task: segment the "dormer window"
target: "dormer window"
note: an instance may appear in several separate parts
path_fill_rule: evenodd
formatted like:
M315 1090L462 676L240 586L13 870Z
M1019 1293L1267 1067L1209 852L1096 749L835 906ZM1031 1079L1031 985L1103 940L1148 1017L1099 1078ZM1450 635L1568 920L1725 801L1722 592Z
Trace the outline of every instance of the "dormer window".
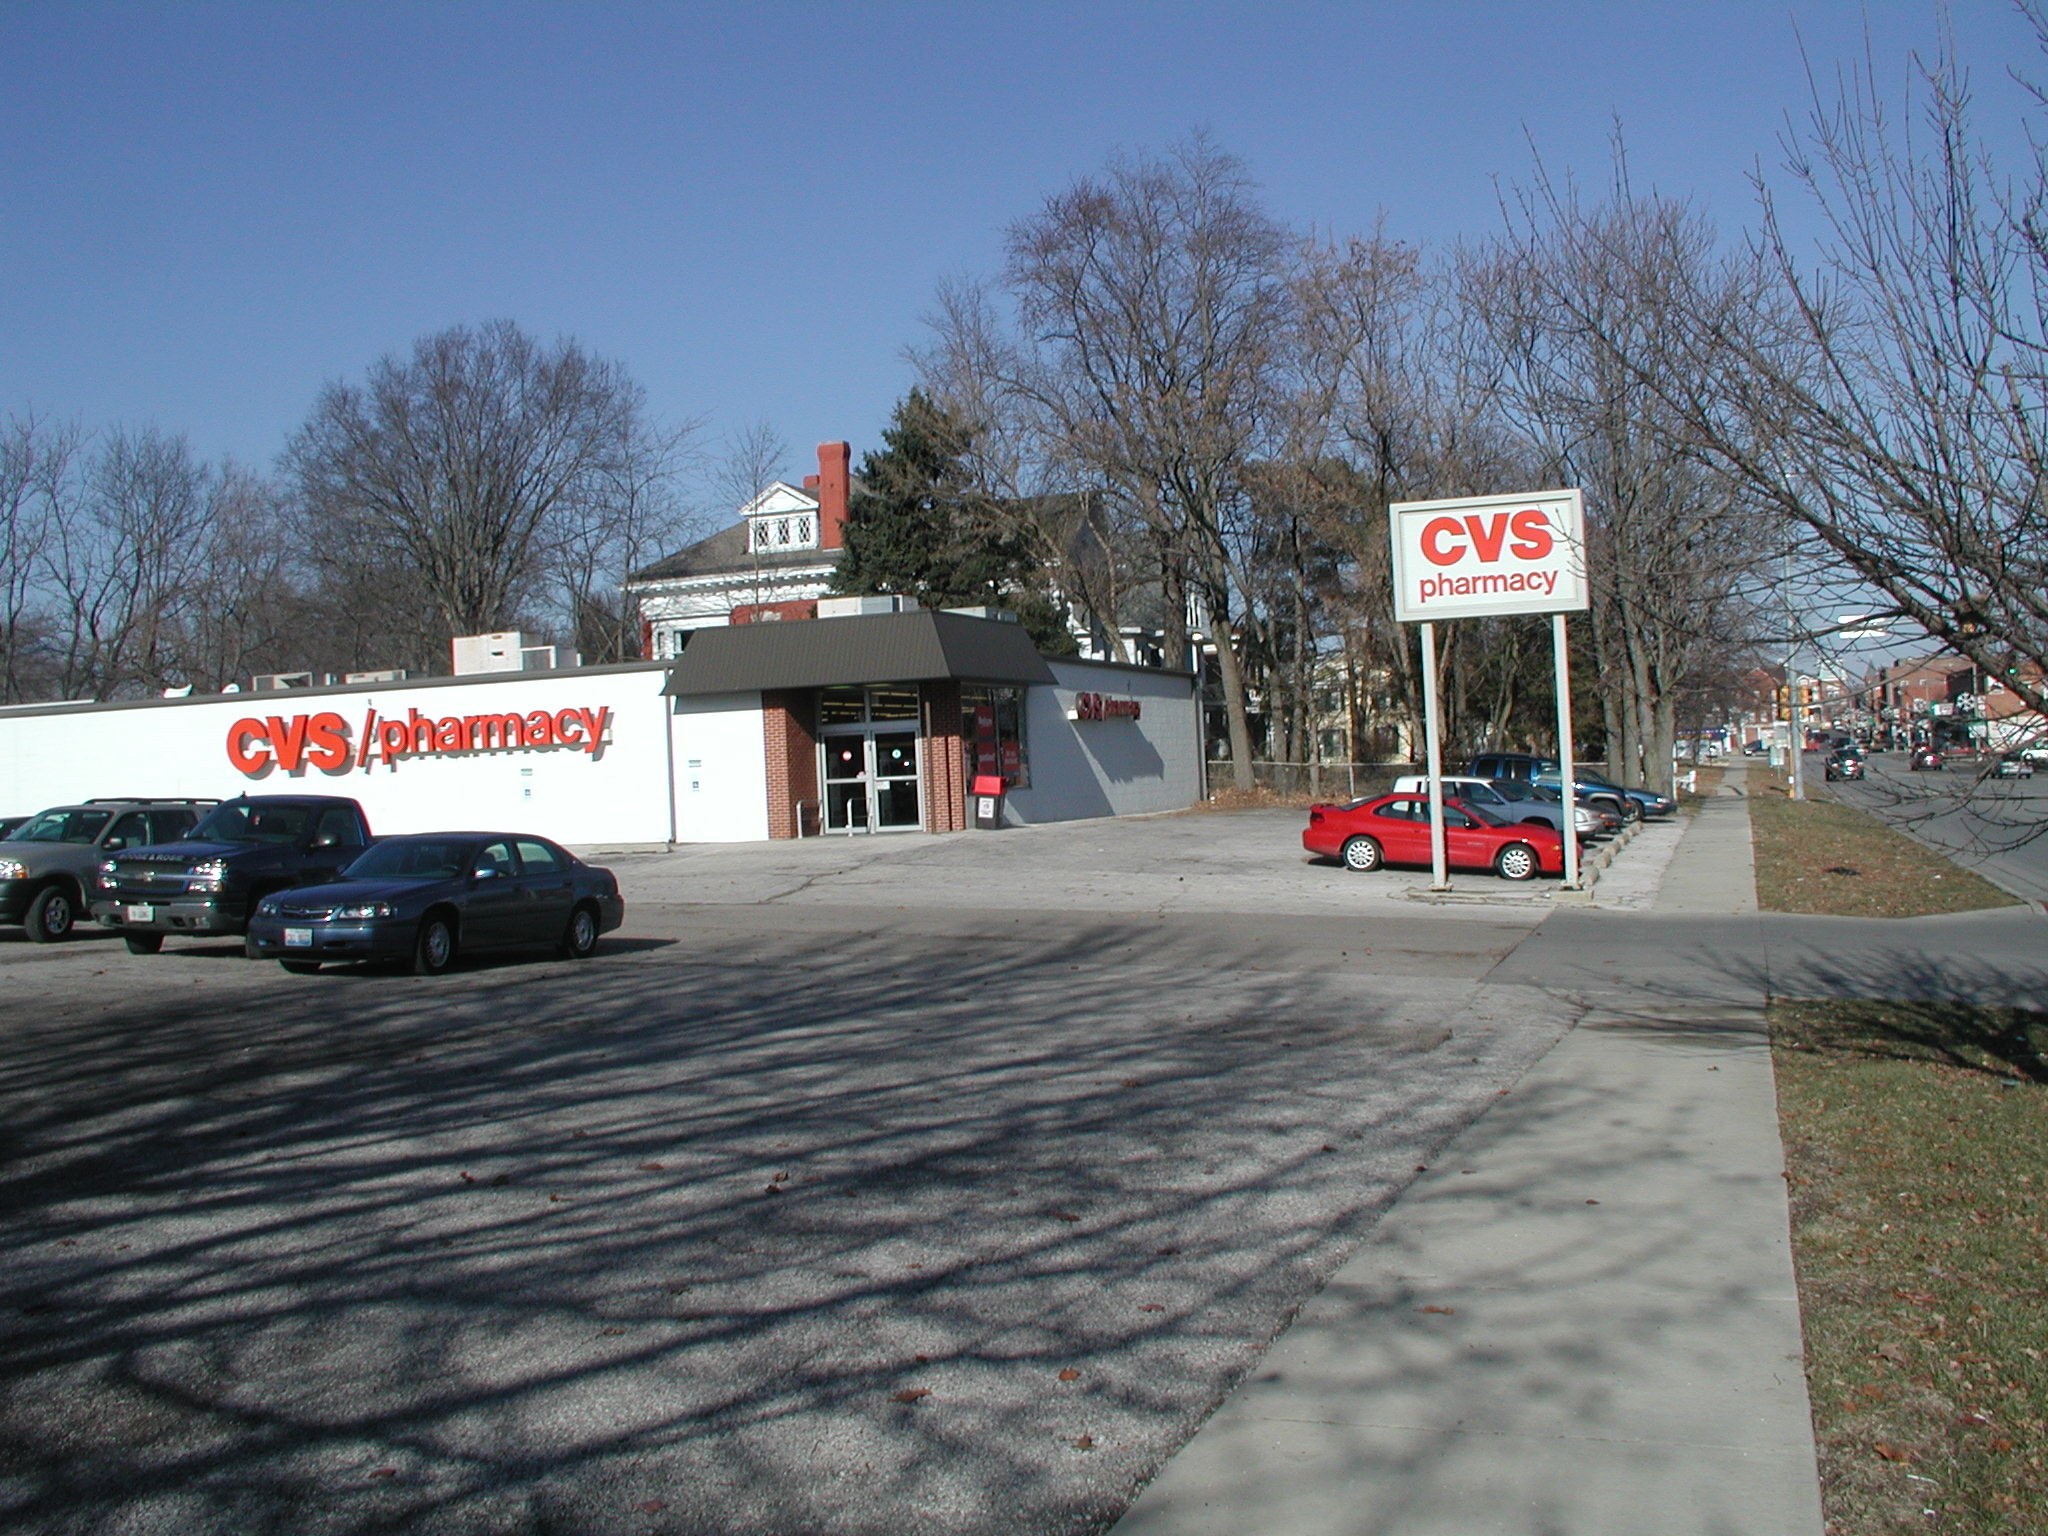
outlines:
M805 512L786 515L760 516L751 519L749 525L749 550L751 554L817 547L817 522L815 513Z

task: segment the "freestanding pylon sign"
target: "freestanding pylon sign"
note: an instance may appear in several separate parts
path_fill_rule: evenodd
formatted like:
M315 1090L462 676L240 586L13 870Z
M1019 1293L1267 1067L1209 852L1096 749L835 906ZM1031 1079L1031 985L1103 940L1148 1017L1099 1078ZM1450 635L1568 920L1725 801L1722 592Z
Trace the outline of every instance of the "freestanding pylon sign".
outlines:
M1398 622L1419 624L1423 655L1425 732L1431 825L1433 889L1447 889L1435 625L1436 620L1545 612L1552 614L1566 889L1580 885L1576 823L1566 613L1589 607L1582 494L1577 488L1527 494L1392 504L1389 509L1396 617Z

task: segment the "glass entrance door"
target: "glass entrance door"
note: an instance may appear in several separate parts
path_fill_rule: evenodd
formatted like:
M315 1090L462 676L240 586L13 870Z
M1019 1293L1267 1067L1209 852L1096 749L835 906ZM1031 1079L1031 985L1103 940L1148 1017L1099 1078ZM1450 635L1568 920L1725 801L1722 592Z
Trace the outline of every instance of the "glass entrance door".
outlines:
M824 760L825 830L843 832L868 831L873 826L869 803L868 738L864 733L826 737L821 748Z
M916 730L871 729L827 735L822 741L825 831L845 833L919 829L922 825Z
M921 825L916 733L912 731L877 732L869 739L874 768L870 781L873 786L873 825L877 830L918 829Z

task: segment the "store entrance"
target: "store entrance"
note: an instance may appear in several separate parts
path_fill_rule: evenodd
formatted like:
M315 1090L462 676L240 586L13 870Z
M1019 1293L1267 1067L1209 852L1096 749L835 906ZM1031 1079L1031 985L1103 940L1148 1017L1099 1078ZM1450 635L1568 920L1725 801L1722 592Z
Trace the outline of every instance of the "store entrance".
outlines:
M821 742L825 832L849 833L922 829L917 731L872 727L856 731L841 729L825 735Z

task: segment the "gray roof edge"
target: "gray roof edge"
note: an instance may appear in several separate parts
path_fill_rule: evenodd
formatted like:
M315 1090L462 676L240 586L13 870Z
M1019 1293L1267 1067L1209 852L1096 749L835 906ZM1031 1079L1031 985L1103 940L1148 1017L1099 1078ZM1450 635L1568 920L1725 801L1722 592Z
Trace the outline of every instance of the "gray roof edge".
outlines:
M166 708L239 701L259 706L273 700L352 695L376 692L553 678L609 675L640 671L668 670L668 661L640 661L574 667L407 678L399 680L227 693L194 694L176 698L150 698L106 701L78 700L0 706L0 721L59 713L82 713L132 709Z
M694 631L663 692L676 697L896 681L960 680L1051 684L1056 680L1021 625L916 609L903 612L708 628Z

